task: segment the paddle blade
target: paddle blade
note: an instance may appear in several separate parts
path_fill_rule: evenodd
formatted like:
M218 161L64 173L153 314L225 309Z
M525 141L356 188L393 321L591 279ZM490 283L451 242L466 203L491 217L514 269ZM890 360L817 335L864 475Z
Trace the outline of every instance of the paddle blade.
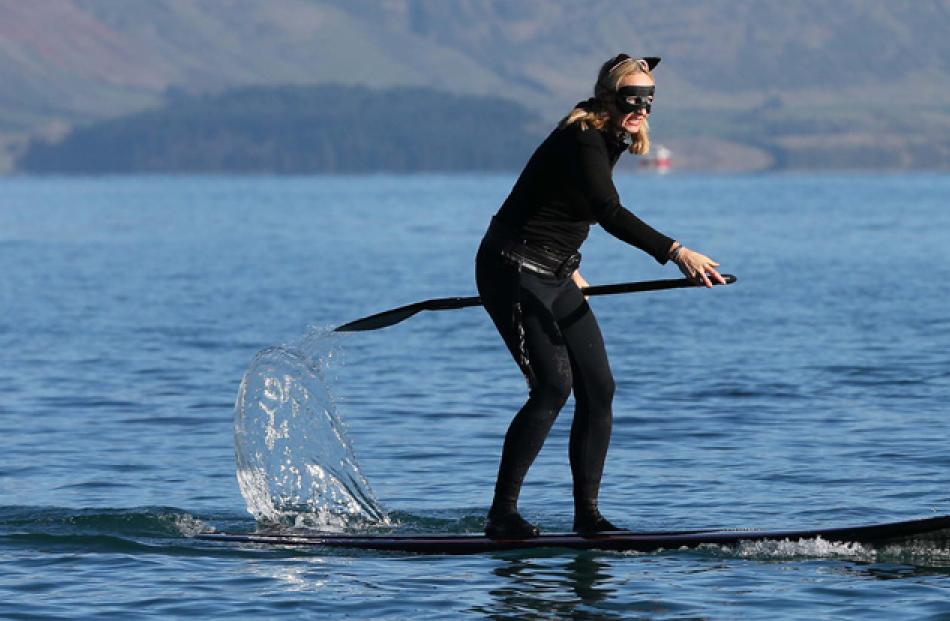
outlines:
M401 308L382 312L363 318L352 321L338 327L333 331L340 332L366 331L384 328L399 323L421 311L423 308L417 308L418 304L414 304Z
M337 327L334 331L339 332L366 331L379 329L391 326L401 322L424 310L449 310L481 305L481 299L477 296L470 297L457 297L432 299L381 312L367 317L355 320Z

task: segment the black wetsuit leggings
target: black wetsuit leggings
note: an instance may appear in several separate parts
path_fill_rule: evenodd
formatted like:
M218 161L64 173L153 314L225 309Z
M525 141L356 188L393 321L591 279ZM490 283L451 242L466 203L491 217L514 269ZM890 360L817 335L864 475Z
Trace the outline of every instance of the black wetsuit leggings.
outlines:
M506 434L491 513L500 515L517 510L517 502L522 483L560 410L573 390L576 406L571 431L569 449L576 517L596 512L601 476L611 433L614 384L599 326L583 295L570 278L545 277L516 268L500 256L490 243L482 243L476 262L477 286L484 305L507 346L528 380L530 393L527 401L514 418Z

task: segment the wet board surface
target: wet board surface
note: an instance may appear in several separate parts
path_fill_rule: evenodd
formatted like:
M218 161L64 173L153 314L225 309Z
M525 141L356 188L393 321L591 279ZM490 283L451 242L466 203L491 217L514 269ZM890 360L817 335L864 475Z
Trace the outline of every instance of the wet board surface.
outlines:
M879 545L938 535L950 536L939 532L950 529L950 515L861 526L778 530L708 530L645 532L616 531L585 537L572 533L544 534L536 538L521 540L493 540L481 535L449 534L415 535L344 535L302 531L245 533L202 533L195 538L209 541L284 546L305 546L407 552L425 554L472 554L498 551L555 548L650 552L662 549L690 548L705 544L732 545L745 541L793 540L822 538L827 541Z

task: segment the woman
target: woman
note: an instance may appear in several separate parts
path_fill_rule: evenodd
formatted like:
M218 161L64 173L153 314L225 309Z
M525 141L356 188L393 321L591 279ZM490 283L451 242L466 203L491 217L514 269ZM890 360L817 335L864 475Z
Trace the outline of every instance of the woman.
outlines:
M529 398L513 420L506 435L494 495L485 530L489 537L501 539L535 537L539 530L518 514L517 502L523 479L573 388L576 404L569 445L574 501L574 530L585 535L618 529L598 512L598 492L611 430L614 383L598 324L579 288L588 285L579 272L579 248L595 222L620 239L650 254L661 265L672 259L685 275L710 288L713 281L725 284L714 261L661 234L622 207L612 181L612 169L624 150L643 155L649 150L648 121L654 89L653 70L660 58L634 58L622 53L602 65L592 97L576 106L533 154L511 192L494 218L479 248L476 263L477 284L483 304L529 383Z

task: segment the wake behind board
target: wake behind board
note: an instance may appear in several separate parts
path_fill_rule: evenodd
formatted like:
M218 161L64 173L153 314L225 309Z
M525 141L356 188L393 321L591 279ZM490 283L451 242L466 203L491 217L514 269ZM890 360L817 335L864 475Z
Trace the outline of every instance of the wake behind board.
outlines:
M654 532L636 532L616 531L585 537L573 533L545 534L533 539L517 540L493 540L481 535L343 535L300 532L284 533L205 533L197 535L198 540L284 546L304 546L418 553L423 554L473 554L499 551L556 548L649 552L665 549L693 548L705 544L734 545L741 542L796 540L821 538L826 541L880 545L936 535L941 531L950 530L950 515L913 520L854 527L842 527L799 530L707 530Z

